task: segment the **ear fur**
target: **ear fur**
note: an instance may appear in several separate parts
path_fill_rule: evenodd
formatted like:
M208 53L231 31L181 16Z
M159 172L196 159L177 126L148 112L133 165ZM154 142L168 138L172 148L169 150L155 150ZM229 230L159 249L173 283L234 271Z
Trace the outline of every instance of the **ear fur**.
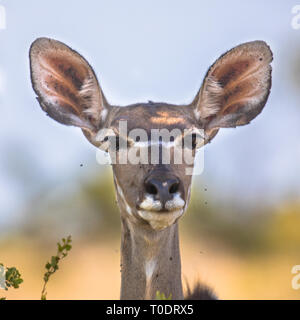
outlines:
M92 68L89 64L80 54L61 42L46 38L39 38L32 43L30 50L30 65L32 85L42 109L53 119L63 124L77 126L88 132L92 135L97 132L106 119L109 108L99 85L95 74Z
M261 112L269 96L271 85L271 68L270 64L273 58L272 53L268 45L262 41L255 41L242 44L230 50L224 54L209 68L199 92L192 104L196 119L201 123L205 130L209 138L215 135L220 128L230 127L234 127L247 124Z

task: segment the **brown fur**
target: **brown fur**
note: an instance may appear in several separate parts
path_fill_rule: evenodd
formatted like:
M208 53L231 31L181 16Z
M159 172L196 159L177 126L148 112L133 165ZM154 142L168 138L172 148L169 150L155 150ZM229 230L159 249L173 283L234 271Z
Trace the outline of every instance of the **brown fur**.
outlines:
M55 120L66 125L72 125L81 128L88 140L98 147L104 143L96 139L99 129L108 128L118 135L120 121L127 121L127 133L133 129L142 128L146 131L149 138L152 129L204 130L204 144L210 142L216 135L220 128L233 127L247 124L261 112L269 95L271 84L271 69L272 53L267 44L261 41L254 41L237 46L223 55L210 67L199 91L192 103L188 105L173 105L165 103L140 103L124 107L112 106L108 104L103 94L93 69L83 57L71 48L56 40L40 38L33 43L30 50L31 80L42 109ZM193 169L193 164L174 164L174 150L171 150L171 163L144 164L120 163L113 164L114 180L121 217L122 232L121 253L122 276L121 299L154 299L158 290L168 296L172 294L172 299L183 299L178 230L178 219L186 211L189 201L192 176L186 174L186 169ZM212 299L216 298L213 292L198 282L193 290L187 287L187 299ZM176 200L175 193L170 191L174 186L181 210L175 210L174 201L169 210L156 209L155 204ZM164 193L148 191L147 182L154 181L160 185ZM163 147L161 143L159 151L161 157ZM192 150L195 157L196 150Z

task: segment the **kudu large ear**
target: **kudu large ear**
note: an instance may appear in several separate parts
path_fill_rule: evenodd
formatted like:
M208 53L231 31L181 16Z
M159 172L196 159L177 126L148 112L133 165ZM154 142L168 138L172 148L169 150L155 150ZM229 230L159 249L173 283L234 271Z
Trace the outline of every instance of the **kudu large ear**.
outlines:
M205 130L207 141L211 140L218 131L219 128L234 127L247 124L261 112L267 100L270 91L271 83L271 70L272 52L266 43L262 41L254 41L239 45L222 55L209 69L201 87L192 105L195 109L195 116Z
M33 88L38 97L38 100L43 110L53 119L63 124L76 126L81 128L91 141L105 121L109 108L100 88L95 74L93 70L86 60L78 53L59 41L45 38L39 38L31 44L30 53L30 57L31 77Z

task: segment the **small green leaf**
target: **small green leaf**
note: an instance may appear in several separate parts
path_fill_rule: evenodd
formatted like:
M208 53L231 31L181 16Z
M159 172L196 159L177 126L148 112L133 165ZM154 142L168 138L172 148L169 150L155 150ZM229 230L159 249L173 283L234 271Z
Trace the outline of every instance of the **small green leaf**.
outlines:
M51 263L52 267L55 267L56 266L59 259L57 256L52 256L51 259Z
M47 271L44 275L43 280L44 278L44 283L41 295L41 300L46 300L46 294L47 296L46 287L48 282L51 276L52 275L59 269L59 265L58 265L61 259L65 258L72 247L70 244L72 241L71 236L68 236L66 240L66 238L62 238L62 243L60 242L57 243L57 252L56 256L52 256L50 260L45 266L45 267Z
M51 265L48 261L47 264L46 263L45 267L48 271L51 267Z
M172 294L170 294L167 298L165 294L160 292L161 291L157 291L156 294L156 300L171 300L172 298Z

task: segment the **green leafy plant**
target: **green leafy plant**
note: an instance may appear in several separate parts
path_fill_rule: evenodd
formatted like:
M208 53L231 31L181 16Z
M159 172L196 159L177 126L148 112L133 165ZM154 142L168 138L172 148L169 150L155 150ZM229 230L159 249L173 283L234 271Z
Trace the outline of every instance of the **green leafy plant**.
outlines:
M47 271L45 272L44 277L44 283L41 295L41 300L46 300L47 293L46 291L46 287L48 283L50 278L59 268L59 262L67 256L69 251L71 250L72 246L71 244L72 242L71 236L66 237L68 238L63 238L61 244L59 241L57 244L57 251L56 255L51 257L50 261L46 263L45 267Z
M160 292L161 291L157 291L156 294L156 300L172 300L172 294L170 294L167 298L165 294Z
M19 286L23 281L23 279L21 277L21 275L17 268L13 267L7 267L6 269L2 263L0 263L0 266L3 270L5 275L4 286L4 290L7 290L12 287L16 289L20 287ZM6 299L5 297L1 297L0 300L4 300Z

